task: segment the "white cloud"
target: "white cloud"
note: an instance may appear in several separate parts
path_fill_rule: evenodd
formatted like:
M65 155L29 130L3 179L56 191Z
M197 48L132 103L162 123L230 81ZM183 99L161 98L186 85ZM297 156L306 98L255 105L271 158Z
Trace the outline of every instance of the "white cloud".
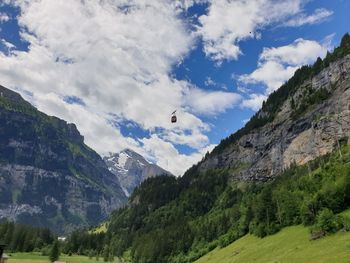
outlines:
M319 8L321 9L316 9L314 13L310 15L308 15L304 13L302 13L296 17L291 19L284 23L285 26L296 27L298 27L304 25L308 25L317 24L323 22L328 18L333 15L334 11L328 10L324 8Z
M174 175L178 175L182 174L185 169L189 167L193 164L201 160L207 151L211 151L216 145L211 144L206 147L201 149L201 151L188 155L180 154L173 144L166 142L160 138L156 135L153 135L149 138L145 138L141 140L144 146L142 154L149 160L154 161L162 167L174 173Z
M131 120L142 128L151 131L153 140L159 143L154 159L162 160L160 147L164 147L172 153L172 161L178 166L169 166L170 171L177 174L186 170L201 154L201 150L210 143L206 134L210 127L194 114L217 114L232 106L236 101L236 94L221 92L207 92L195 87L184 81L179 81L170 77L172 66L182 60L192 48L194 40L179 12L179 7L171 1L121 0L91 1L40 0L34 1L8 0L7 2L17 5L21 11L17 19L21 28L21 37L29 43L29 51L21 51L13 49L7 54L0 52L0 77L2 84L10 88L17 88L34 93L29 98L40 110L75 123L85 138L87 143L100 153L114 152L128 147L150 156L149 139L138 140L122 136L121 131L110 123L118 120ZM185 144L195 149L195 155L184 155L170 149L177 143ZM65 96L74 96L84 100L84 105L64 103ZM170 123L170 113L177 108L179 121L175 124ZM191 1L185 1L185 7L191 5ZM156 130L161 130L161 134L155 134ZM209 102L209 106L205 107L204 103Z
M0 24L6 22L10 20L10 17L5 13L0 12Z
M16 48L14 47L16 46L11 43L5 40L6 39L1 39L1 44L7 48L8 50L12 50L10 49Z
M263 101L265 101L267 98L267 96L262 94L251 94L250 93L249 98L243 100L241 104L242 107L244 108L248 108L253 110L256 111L260 109L262 105ZM246 121L247 120L243 121L246 122Z
M207 77L204 84L207 86L216 86L217 83L210 77Z
M238 0L234 1L226 0L217 0L210 3L208 13L199 17L200 26L198 28L198 34L202 37L204 44L204 51L206 55L220 64L224 60L229 60L236 59L242 52L239 47L239 42L249 38L260 37L258 30L274 23L284 21L301 11L303 1L299 0L287 0L283 1L265 0Z
M239 94L230 92L216 91L206 92L200 89L194 87L190 87L186 92L185 100L184 102L186 106L188 106L190 111L198 114L207 115L215 115L222 112L231 107L238 104L242 98Z
M323 44L321 44L316 41L297 39L292 44L279 47L265 48L259 58L257 69L252 72L253 73L243 75L239 77L240 84L264 84L266 87L265 96L269 95L272 92L277 89L294 74L295 70L301 66L307 64L311 64L319 57L324 57L327 51L329 42L328 40ZM256 107L252 105L251 109L256 109ZM244 106L250 105L247 101ZM250 103L252 98L249 98Z
M290 66L285 66L279 62L268 60L260 64L256 70L251 73L246 75L242 75L239 79L242 83L247 84L257 84L262 83L267 86L266 95L277 89L287 80L290 78L298 67Z
M265 48L259 58L260 62L269 61L274 61L279 63L283 63L291 65L297 65L308 64L313 63L318 56L322 57L326 52L328 47L317 42L318 41L306 40L301 38L296 40L291 44L285 46L269 48Z

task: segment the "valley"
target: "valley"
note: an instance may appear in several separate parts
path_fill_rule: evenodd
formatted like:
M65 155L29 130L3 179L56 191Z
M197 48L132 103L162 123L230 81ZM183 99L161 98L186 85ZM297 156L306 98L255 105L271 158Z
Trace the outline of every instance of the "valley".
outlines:
M98 1L8 0L0 4L0 263L86 263L107 262L130 263L350 263L350 37L348 23L350 5L347 1L255 0Z

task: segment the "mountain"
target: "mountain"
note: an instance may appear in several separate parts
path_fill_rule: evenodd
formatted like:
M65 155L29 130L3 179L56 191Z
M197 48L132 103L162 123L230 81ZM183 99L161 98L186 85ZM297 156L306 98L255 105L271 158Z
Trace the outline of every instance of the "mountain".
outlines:
M88 250L111 251L117 256L130 255L133 262L176 263L193 262L217 247L224 247L248 234L263 237L274 234L288 226L304 224L310 230L312 239L321 238L341 230L350 231L350 219L338 215L350 207L350 38L347 33L342 40L340 46L336 48L323 59L319 58L313 65L304 66L297 70L291 79L270 95L260 110L249 120L245 126L225 139L201 161L186 171L182 177L161 176L147 179L133 192L129 200L129 206L112 213L103 245L84 247ZM86 238L86 233L75 233L74 237L68 240L72 247L79 247L75 243L82 244ZM325 237L322 241L332 246L331 241ZM230 253L230 259L234 260L235 253ZM350 253L343 248L343 252L349 257ZM98 238L90 235L90 239ZM311 260L304 257L306 262Z
M317 157L334 151L342 140L347 140L350 136L350 93L348 76L350 71L350 54L331 64L314 76L298 83L297 79L302 79L302 74L311 74L315 68L307 67L297 71L294 77L287 84L270 96L270 104L268 100L246 127L224 140L213 151L199 166L199 170L205 170L224 167L230 170L230 174L234 179L266 181L275 177L292 164L302 165ZM284 96L278 96L287 88L288 94L277 109L273 109L274 103ZM248 129L255 122L259 128ZM293 85L293 89L289 88Z
M84 144L84 140L74 124L69 124L61 119L44 114L23 99L19 94L0 86L0 219L8 219L39 226L48 227L59 233L66 232L78 227L94 225L105 219L111 211L125 204L126 197L118 182L110 172L101 157L94 151Z
M171 175L171 173L154 164L150 163L142 156L134 151L130 149L125 149L118 153L111 153L110 155L103 158L110 172L112 172L117 178L124 192L129 197L133 191L135 187L139 186L145 179L161 175Z

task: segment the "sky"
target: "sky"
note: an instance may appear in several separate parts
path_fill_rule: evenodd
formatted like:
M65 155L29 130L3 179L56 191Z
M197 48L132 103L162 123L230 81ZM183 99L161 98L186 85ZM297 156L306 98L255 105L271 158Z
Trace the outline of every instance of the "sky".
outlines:
M259 108L268 95L290 78L296 69L305 64L311 64L339 44L341 37L350 30L350 1L344 0L139 0L0 0L0 84L18 92L41 111L76 124L87 145L103 155L129 148L143 155L148 160L179 176L191 166L199 161L223 139L242 127ZM176 109L178 122L170 123L171 114Z

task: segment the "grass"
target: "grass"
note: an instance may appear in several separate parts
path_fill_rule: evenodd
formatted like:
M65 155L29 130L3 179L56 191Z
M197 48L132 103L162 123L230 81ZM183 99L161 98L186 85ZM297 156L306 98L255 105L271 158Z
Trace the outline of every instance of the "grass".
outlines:
M106 233L107 231L107 222L103 223L97 227L89 231L89 233L99 234L100 233Z
M273 235L261 239L249 234L234 242L230 245L221 249L216 249L196 261L196 263L236 263L240 262L247 263L254 262L265 263L311 263L346 263L350 262L350 232L339 232L321 239L312 241L309 241L310 233L308 228L301 226L288 227ZM346 214L350 213L349 209Z
M342 216L345 216L350 218L350 209L348 209L340 213Z
M37 253L33 252L34 253L12 253L8 262L9 263L49 263L48 256L42 256L41 253ZM72 256L65 255L61 255L59 260L62 261L69 263L99 263L103 262L103 258L101 256L98 262L95 258L89 259L89 257L83 256L74 255Z

